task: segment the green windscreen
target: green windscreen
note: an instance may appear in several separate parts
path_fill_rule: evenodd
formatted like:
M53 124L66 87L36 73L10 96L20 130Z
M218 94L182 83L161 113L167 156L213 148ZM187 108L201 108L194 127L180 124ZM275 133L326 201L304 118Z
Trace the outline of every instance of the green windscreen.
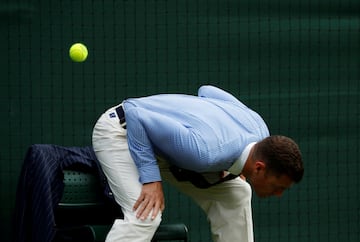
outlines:
M2 241L10 241L12 217L17 183L26 149L33 143L46 143L67 146L91 146L92 127L101 113L126 98L162 93L177 93L196 94L200 85L209 84L225 89L262 115L266 121L272 134L282 134L292 137L301 147L305 164L305 177L299 185L295 185L280 198L260 199L253 197L253 211L255 240L270 242L360 242L360 167L359 163L360 135L360 78L359 74L360 44L360 0L239 0L87 0L61 0L1 0L0 5L0 118L1 122L0 185L0 229ZM210 230L205 215L193 202L166 184L166 209L163 217L164 223L183 222L189 227L190 241L211 242ZM88 47L89 55L84 63L75 63L69 59L69 47L76 42L82 42Z

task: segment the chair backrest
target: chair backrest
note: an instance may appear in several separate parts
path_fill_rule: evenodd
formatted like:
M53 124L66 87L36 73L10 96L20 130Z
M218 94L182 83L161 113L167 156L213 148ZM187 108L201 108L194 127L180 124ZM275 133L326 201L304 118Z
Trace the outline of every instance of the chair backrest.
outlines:
M62 198L59 204L61 206L82 206L97 206L103 203L104 198L103 191L101 186L101 182L98 177L94 174L88 172L84 172L73 170L64 170L64 189Z
M90 172L81 171L73 169L75 170L64 170L64 191L55 213L55 219L57 224L62 226L75 225L81 225L102 224L111 225L116 218L124 218L120 207L115 201L111 200L104 195L104 191L99 176Z

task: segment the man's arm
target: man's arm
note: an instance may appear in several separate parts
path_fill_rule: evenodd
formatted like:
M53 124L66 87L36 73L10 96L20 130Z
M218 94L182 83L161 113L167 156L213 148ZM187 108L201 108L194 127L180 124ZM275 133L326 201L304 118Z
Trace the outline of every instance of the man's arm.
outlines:
M151 214L153 220L159 212L164 210L165 206L164 194L163 193L160 173L154 150L154 146L166 154L175 155L180 160L184 162L184 168L191 165L192 168L204 169L207 165L206 159L204 164L187 164L189 160L195 160L191 157L199 155L198 148L197 139L189 129L175 120L170 118L163 114L156 113L149 110L138 107L131 107L125 110L127 126L127 136L130 152L139 172L140 181L143 185L139 196L132 209L137 212L137 218L144 220Z
M193 130L187 127L175 120L165 115L167 114L162 114L138 107L132 107L125 110L127 123L129 149L132 156L139 171L140 179L142 184L161 180L160 174L155 155L154 148L158 149L164 154L176 159L172 160L178 166L187 169L199 171L205 171L208 167L208 153L205 149L201 149L202 142L201 137L195 134ZM195 160L199 162L195 162L188 163Z

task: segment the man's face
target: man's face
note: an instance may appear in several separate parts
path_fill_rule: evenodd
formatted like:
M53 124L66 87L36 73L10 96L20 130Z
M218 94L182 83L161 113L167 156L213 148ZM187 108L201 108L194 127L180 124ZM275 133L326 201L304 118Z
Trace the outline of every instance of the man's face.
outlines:
M280 197L284 191L292 186L293 182L290 178L286 175L277 176L271 173L266 171L265 167L260 166L257 170L250 180L249 180L251 184L253 189L257 195L259 197L263 198L265 197L276 196Z

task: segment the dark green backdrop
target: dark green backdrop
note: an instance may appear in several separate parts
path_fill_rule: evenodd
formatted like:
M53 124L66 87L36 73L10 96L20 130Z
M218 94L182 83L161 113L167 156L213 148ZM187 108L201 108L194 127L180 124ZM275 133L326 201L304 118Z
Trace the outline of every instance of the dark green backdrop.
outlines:
M200 84L213 84L230 91L264 116L273 134L281 133L292 137L300 144L304 156L306 172L303 182L289 191L281 199L253 200L255 241L316 242L360 241L359 165L360 111L359 65L360 43L360 2L356 0L210 0L168 0L95 0L69 1L40 0L34 1L9 0L0 2L0 105L1 134L0 171L0 227L1 241L9 241L11 217L14 207L15 191L23 157L28 146L34 143L51 143L68 146L89 145L93 124L104 109L118 103L125 97L146 95L161 92L177 92L195 94ZM167 187L168 192L165 222L183 221L189 226L191 241L210 241L209 230L205 216L188 199ZM89 57L85 63L73 63L67 58L70 44L81 41L89 47Z

